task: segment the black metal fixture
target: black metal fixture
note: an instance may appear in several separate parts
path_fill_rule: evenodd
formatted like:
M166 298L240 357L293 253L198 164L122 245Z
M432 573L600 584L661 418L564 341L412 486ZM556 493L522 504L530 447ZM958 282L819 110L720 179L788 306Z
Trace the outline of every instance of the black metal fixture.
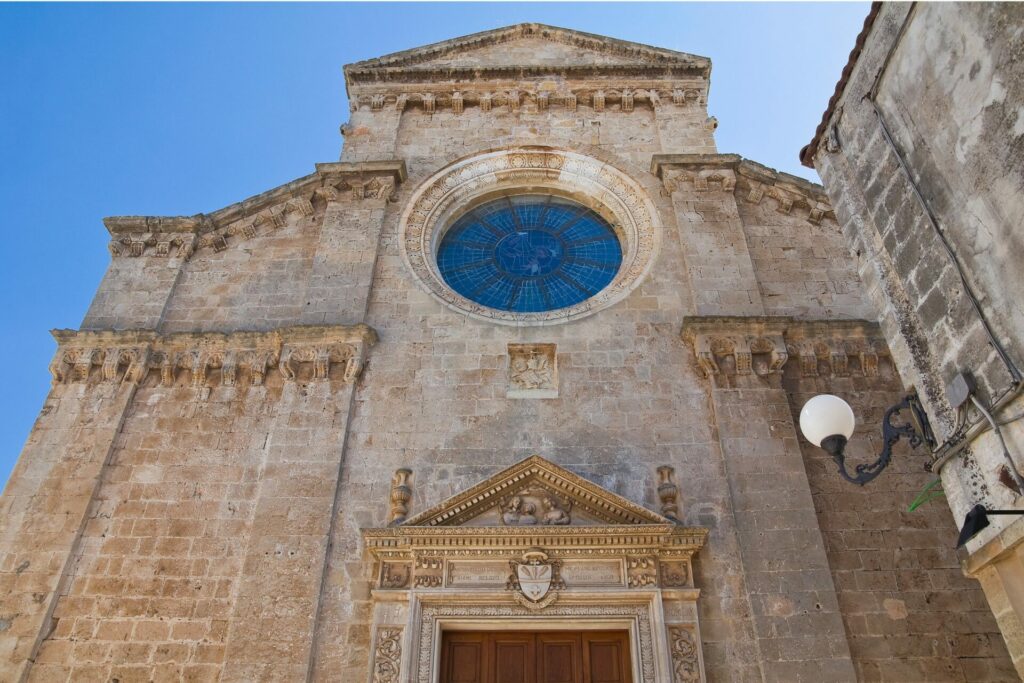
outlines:
M989 526L988 515L995 515L1024 514L1024 510L987 510L982 504L977 504L967 513L958 539L957 546L958 549L962 547L972 538L983 529Z
M827 451L835 460L840 474L845 480L862 486L876 477L887 467L891 460L893 446L902 438L906 438L912 448L924 445L934 449L935 440L926 415L916 394L910 394L900 402L887 409L882 422L883 445L882 452L874 462L855 465L852 476L847 470L845 462L845 447L854 430L855 422L852 409L843 399L827 393L810 399L804 406L800 415L800 428L807 440Z

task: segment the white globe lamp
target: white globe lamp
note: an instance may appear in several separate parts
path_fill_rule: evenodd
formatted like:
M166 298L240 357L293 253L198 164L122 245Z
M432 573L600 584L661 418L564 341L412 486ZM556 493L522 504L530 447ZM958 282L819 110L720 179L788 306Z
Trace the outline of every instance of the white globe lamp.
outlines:
M807 402L802 409L799 418L799 423L801 431L809 442L828 451L833 452L829 446L837 446L841 449L852 435L855 427L855 418L852 409L848 403L839 397L831 394L823 394L814 397ZM841 444L836 443L841 437Z

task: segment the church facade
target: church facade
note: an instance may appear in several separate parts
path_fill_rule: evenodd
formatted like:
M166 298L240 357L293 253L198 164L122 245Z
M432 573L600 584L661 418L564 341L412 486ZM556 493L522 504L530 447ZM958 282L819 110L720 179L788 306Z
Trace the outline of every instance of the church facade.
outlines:
M717 149L707 103L711 66L707 58L536 24L519 24L353 64L345 68L350 109L340 161L317 164L312 174L211 213L187 217L109 217L111 265L79 330L57 330L52 388L0 504L0 680L304 680L385 683L1016 680L1015 672L982 590L962 573L954 550L956 530L945 507L906 508L930 478L900 445L888 472L863 489L841 481L828 455L798 436L799 409L813 394L838 393L852 403L859 425L848 455L871 460L883 444L876 425L906 392L825 193L813 184Z

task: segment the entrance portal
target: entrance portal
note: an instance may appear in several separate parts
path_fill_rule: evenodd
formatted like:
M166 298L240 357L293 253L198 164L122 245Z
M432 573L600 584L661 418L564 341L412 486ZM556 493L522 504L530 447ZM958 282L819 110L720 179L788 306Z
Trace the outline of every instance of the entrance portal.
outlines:
M526 632L522 631L470 632L443 632L440 683L632 683L628 633L624 631L588 631L576 632L554 631Z

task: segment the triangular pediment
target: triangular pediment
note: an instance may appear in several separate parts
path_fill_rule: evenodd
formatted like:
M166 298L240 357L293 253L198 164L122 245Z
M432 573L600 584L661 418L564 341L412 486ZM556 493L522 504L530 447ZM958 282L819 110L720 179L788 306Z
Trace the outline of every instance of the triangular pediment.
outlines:
M508 526L519 527L605 526L613 525L674 524L674 522L562 468L538 455L534 455L404 522L403 527L439 527L443 526L484 527Z
M456 38L348 65L345 70L350 83L374 80L402 80L402 76L431 73L450 74L469 72L477 75L490 69L500 70L515 67L528 71L583 68L598 72L603 69L640 68L674 69L678 71L695 71L706 76L710 69L710 60L704 57L583 32L534 23L524 23Z

